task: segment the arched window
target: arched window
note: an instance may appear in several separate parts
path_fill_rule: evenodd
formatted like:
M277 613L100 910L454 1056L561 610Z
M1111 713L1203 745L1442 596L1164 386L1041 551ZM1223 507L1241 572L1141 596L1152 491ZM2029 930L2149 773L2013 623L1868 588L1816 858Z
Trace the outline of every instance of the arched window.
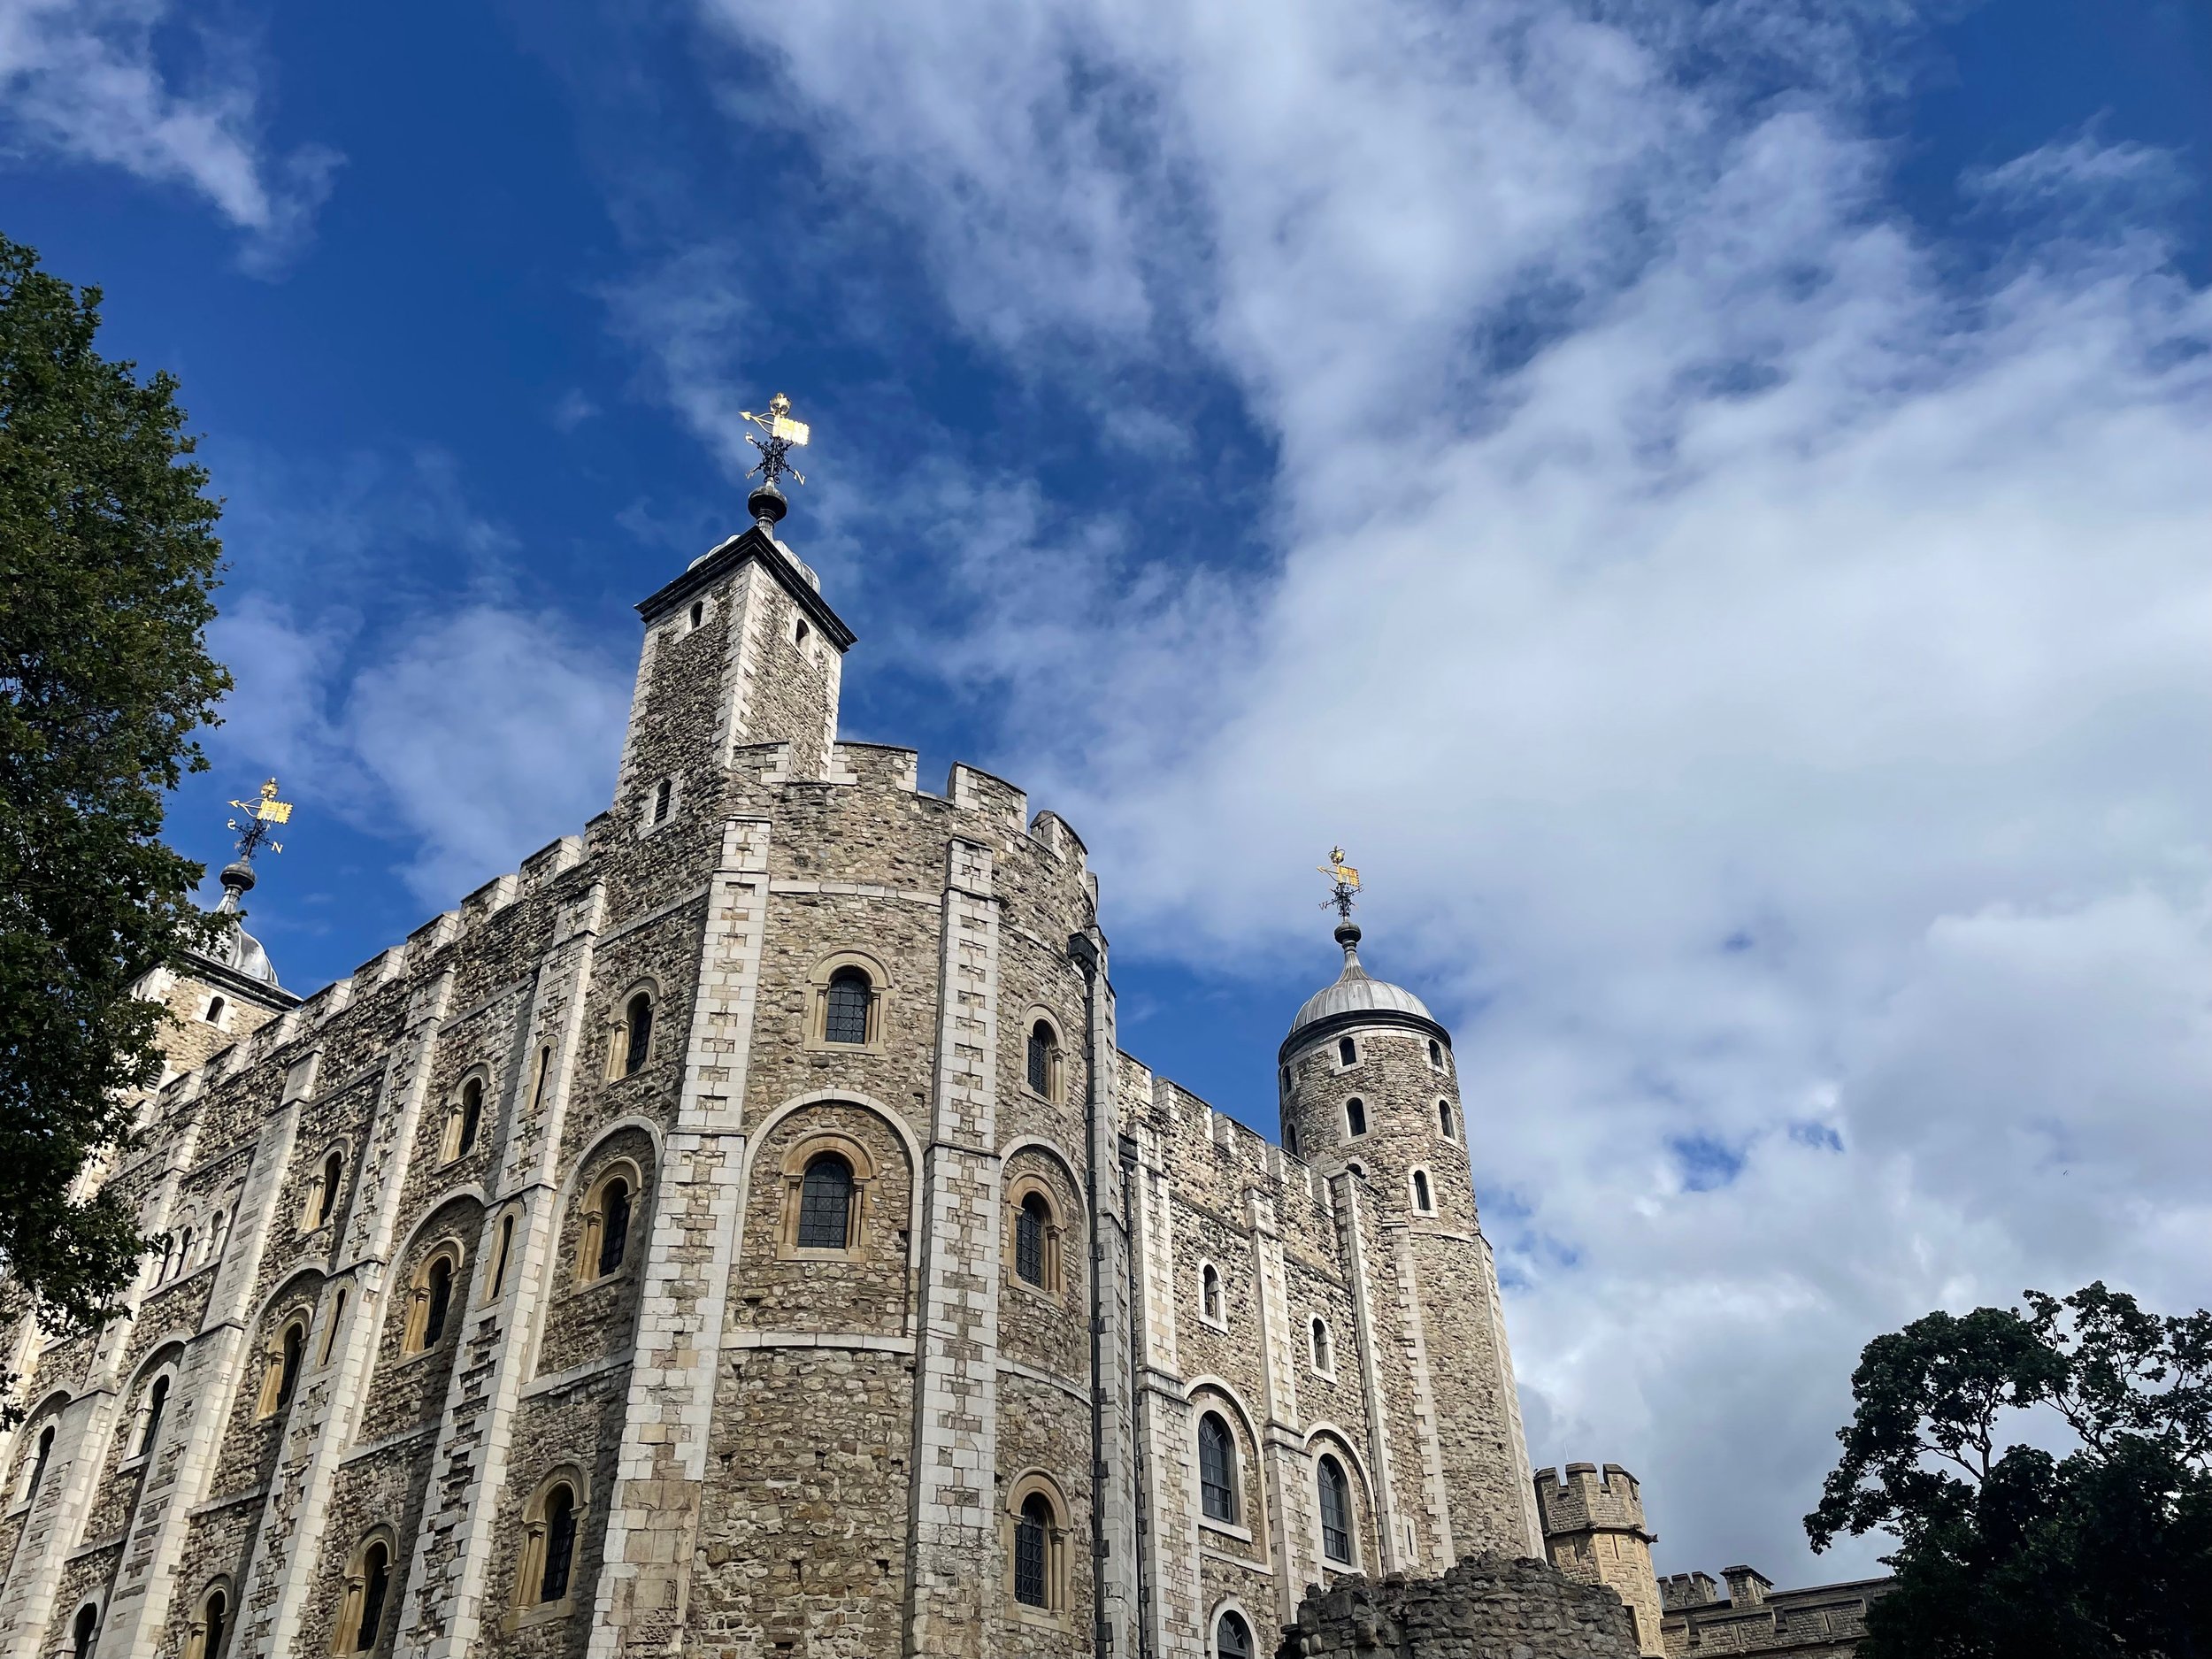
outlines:
M207 1023L219 1025L223 1018L227 1006L226 999L220 995L215 995L210 1000L204 1018Z
M1208 1411L1201 1417L1198 1432L1202 1512L1210 1518L1235 1525L1239 1513L1234 1441L1227 1424L1217 1413Z
M872 981L864 969L849 965L838 968L830 977L825 995L823 1040L829 1043L862 1045L870 1041L870 1017L874 999Z
M480 1129L484 1098L484 1084L480 1078L472 1076L464 1082L453 1115L453 1124L446 1155L449 1159L460 1157L472 1150Z
M1280 1086L1283 1092L1287 1093L1291 1090L1293 1082L1291 1068L1286 1065L1280 1068Z
M324 1161L315 1195L315 1209L311 1225L319 1226L330 1221L336 1208L344 1171L344 1159L342 1151L332 1149Z
M1048 1099L1057 1099L1060 1053L1057 1037L1051 1024L1040 1018L1032 1025L1027 1040L1027 1082L1030 1088Z
M1050 1501L1041 1492L1034 1492L1023 1501L1014 1527L1014 1594L1018 1603L1039 1609L1048 1609L1052 1605L1049 1565L1050 1542L1056 1519Z
M1233 1611L1225 1611L1218 1619L1216 1634L1216 1659L1254 1659L1250 1628L1240 1615Z
M511 1211L502 1218L498 1244L494 1264L494 1271L488 1294L495 1299L502 1294L514 1233L515 1217Z
M1329 1328L1325 1319L1316 1317L1310 1323L1310 1343L1312 1364L1315 1370L1325 1373L1333 1371L1333 1345Z
M442 1337L450 1304L454 1276L453 1261L449 1256L439 1254L428 1264L424 1283L425 1302L419 1347L426 1349L437 1344Z
M305 1346L306 1326L304 1317L295 1317L285 1324L277 1340L272 1347L265 1371L258 1415L266 1417L289 1404L297 1382Z
M803 646L808 639L810 633L809 624L803 618L795 622L794 634L794 645Z
M1367 1179L1367 1172L1363 1165L1356 1161L1351 1161L1346 1166L1348 1172L1358 1179L1363 1180Z
M157 1286L166 1283L175 1270L177 1239L173 1233L165 1237L163 1259L154 1282Z
M1015 1266L1018 1278L1039 1289L1048 1288L1047 1246L1051 1218L1049 1208L1041 1194L1032 1191L1022 1200L1015 1217Z
M538 1577L536 1600L541 1602L557 1601L566 1596L569 1588L577 1529L574 1493L567 1484L557 1484L546 1494L542 1507L542 1563Z
M1411 1173L1411 1185L1415 1209L1421 1213L1432 1213L1433 1210L1429 1178L1425 1171L1416 1169Z
M1340 1039L1338 1045L1338 1056L1340 1066L1348 1067L1355 1065L1358 1059L1357 1047L1354 1039L1348 1035Z
M1367 1132L1367 1118L1363 1102L1359 1097L1351 1097L1346 1101L1345 1111L1348 1136L1351 1138L1363 1137Z
M56 1425L50 1424L41 1432L36 1442L35 1455L27 1471L20 1499L27 1502L35 1497L50 1457L56 1437Z
M689 610L689 626L695 629L701 626L703 618L704 608L704 601L695 601Z
M362 1553L357 1575L349 1588L353 1615L348 1632L347 1651L364 1652L373 1649L377 1644L389 1589L391 1558L390 1546L380 1537L370 1541Z
M1430 1039L1427 1043L1430 1063L1433 1068L1441 1071L1444 1065L1443 1054L1440 1043L1436 1039Z
M171 1385L171 1379L165 1373L155 1378L147 1395L146 1407L136 1450L139 1455L150 1455L155 1448Z
M1201 1281L1202 1298L1201 1310L1202 1318L1217 1323L1226 1322L1222 1285L1218 1271L1210 1263L1202 1266Z
M228 1601L227 1589L219 1584L207 1590L188 1632L184 1659L219 1659L228 1626Z
M665 821L669 816L672 803L673 780L666 778L659 780L655 792L652 813L652 822L657 825Z
M319 1363L327 1364L330 1361L336 1339L342 1328L349 1295L348 1286L341 1285L332 1302L330 1315L326 1323L325 1340L321 1346Z
M219 1210L213 1212L203 1240L202 1255L204 1260L211 1260L219 1254L223 1241L227 1218L225 1211Z
M1323 1552L1327 1561L1348 1566L1354 1563L1349 1480L1338 1459L1325 1453L1317 1462L1317 1482Z
M188 1226L182 1230L177 1242L177 1271L181 1272L188 1269L192 1263L191 1252L194 1236L193 1229Z
M88 1603L78 1611L73 1623L72 1638L73 1659L90 1659L98 1626L98 1609L95 1604Z
M1295 1125L1286 1123L1284 1130L1286 1148L1294 1156L1298 1154L1298 1141Z
M1437 1103L1440 1133L1448 1138L1454 1134L1454 1123L1452 1109L1448 1100L1440 1099Z
M799 1249L849 1249L854 1176L849 1164L839 1154L826 1152L817 1155L806 1166L801 1191L796 1241Z
M640 990L630 998L626 1007L623 1076L634 1075L642 1069L649 1059L653 1023L652 998L649 993Z
M602 1225L599 1233L596 1268L598 1276L604 1277L619 1270L625 1260L632 1216L631 1189L627 1181L618 1176L608 1180L603 1188L601 1202Z

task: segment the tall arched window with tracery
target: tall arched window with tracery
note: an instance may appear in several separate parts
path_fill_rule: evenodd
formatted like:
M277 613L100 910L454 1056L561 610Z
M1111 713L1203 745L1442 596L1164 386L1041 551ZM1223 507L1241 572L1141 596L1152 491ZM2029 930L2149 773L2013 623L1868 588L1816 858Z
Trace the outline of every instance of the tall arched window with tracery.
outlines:
M1206 1517L1233 1525L1239 1519L1235 1442L1232 1432L1220 1414L1208 1410L1200 1418L1198 1432L1202 1506Z

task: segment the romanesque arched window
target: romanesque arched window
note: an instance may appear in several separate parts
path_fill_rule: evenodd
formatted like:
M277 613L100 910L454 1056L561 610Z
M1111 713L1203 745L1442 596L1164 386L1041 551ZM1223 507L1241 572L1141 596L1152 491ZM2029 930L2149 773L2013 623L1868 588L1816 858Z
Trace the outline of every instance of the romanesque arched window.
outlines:
M73 1659L90 1659L98 1629L99 1609L96 1604L88 1602L79 1609L72 1626L72 1647Z
M518 1601L524 1605L558 1602L569 1595L578 1530L579 1499L576 1486L565 1477L549 1481L526 1509L524 1547L520 1554Z
M1342 1466L1333 1455L1324 1454L1317 1462L1317 1480L1324 1557L1331 1563L1349 1567L1355 1563L1349 1480Z
M19 1501L27 1502L35 1496L50 1457L56 1437L56 1425L50 1424L42 1429L36 1440L35 1453L27 1469Z
M1359 1097L1352 1097L1346 1100L1345 1113L1348 1138L1358 1138L1365 1135L1368 1128L1366 1111L1363 1102Z
M1313 1368L1319 1372L1330 1375L1333 1371L1333 1345L1330 1329L1325 1319L1316 1316L1310 1323L1310 1350Z
M480 1076L472 1076L465 1079L449 1110L443 1155L448 1161L465 1156L472 1149L480 1129L484 1100L484 1081Z
M1357 1064L1358 1056L1357 1046L1354 1039L1348 1035L1340 1039L1338 1045L1338 1056L1340 1064L1344 1067L1350 1067Z
M219 1580L205 1590L188 1628L185 1649L185 1659L220 1659L229 1626L230 1600L227 1581Z
M823 1151L807 1164L801 1187L796 1241L799 1249L845 1249L849 1248L854 1175L850 1164L838 1153Z
M1224 1611L1217 1622L1215 1647L1217 1659L1253 1659L1253 1645L1250 1629L1243 1618L1235 1611Z
M171 1378L165 1372L155 1377L147 1393L136 1447L137 1455L150 1455L155 1448L171 1387Z
M333 1650L339 1653L367 1652L377 1647L389 1594L394 1548L392 1540L381 1527L358 1544L349 1565Z
M602 1174L588 1193L585 1202L578 1247L577 1276L579 1282L588 1283L619 1271L627 1258L627 1243L634 1222L636 1188L633 1166L622 1162Z
M269 1417L289 1404L296 1389L303 1363L307 1333L307 1320L303 1312L285 1322L270 1350L265 1368L258 1416Z
M458 1255L457 1248L448 1244L432 1252L417 1270L412 1282L403 1350L410 1353L426 1351L442 1340L449 1314Z
M1234 1439L1226 1423L1218 1413L1209 1411L1201 1416L1198 1430L1200 1476L1203 1514L1209 1518L1234 1525L1239 1516Z
M1042 1194L1033 1191L1021 1201L1015 1217L1015 1267L1018 1279L1041 1289L1048 1287L1047 1240L1051 1219L1048 1207Z
M227 1009L227 1001L222 995L215 995L210 999L204 1017L205 1022L220 1026Z
M824 996L823 1041L830 1043L864 1045L870 1041L874 996L872 983L866 971L852 964L837 968L830 976Z
M342 1187L345 1162L342 1151L333 1148L326 1155L316 1179L311 1185L306 1224L311 1229L329 1223L335 1212Z
M1041 1493L1032 1493L1022 1503L1015 1523L1014 1593L1017 1601L1040 1609L1050 1607L1048 1568L1049 1540L1055 1520L1050 1502Z
M1440 1041L1434 1039L1430 1039L1427 1045L1430 1063L1433 1068L1440 1071L1444 1069L1444 1059L1443 1051Z
M649 1056L654 1018L653 1000L649 992L640 990L629 998L625 1010L622 1076L634 1075L642 1069Z
M1058 1100L1060 1094L1061 1050L1057 1034L1048 1021L1040 1018L1032 1024L1027 1038L1026 1083L1032 1090L1048 1100Z
M1284 1129L1285 1148L1294 1156L1298 1154L1298 1140L1295 1125L1286 1123Z
M1225 1307L1220 1272L1210 1263L1204 1263L1201 1271L1201 1314L1202 1319L1217 1324L1225 1324Z
M1440 1134L1450 1139L1455 1133L1454 1115L1450 1102L1447 1100L1440 1098L1437 1103Z
M1421 1214L1433 1214L1434 1208L1428 1173L1424 1170L1417 1168L1410 1172L1410 1182L1414 1210Z

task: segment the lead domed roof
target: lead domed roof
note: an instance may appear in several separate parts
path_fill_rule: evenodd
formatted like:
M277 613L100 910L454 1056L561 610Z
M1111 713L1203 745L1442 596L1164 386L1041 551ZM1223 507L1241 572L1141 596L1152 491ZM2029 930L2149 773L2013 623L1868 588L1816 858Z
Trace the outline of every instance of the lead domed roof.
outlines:
M1435 1018L1420 998L1405 987L1369 976L1357 957L1356 948L1362 931L1348 922L1336 930L1336 938L1345 951L1345 962L1338 979L1307 999L1293 1020L1288 1035L1294 1038L1307 1027L1345 1016L1377 1012L1412 1017L1433 1024Z

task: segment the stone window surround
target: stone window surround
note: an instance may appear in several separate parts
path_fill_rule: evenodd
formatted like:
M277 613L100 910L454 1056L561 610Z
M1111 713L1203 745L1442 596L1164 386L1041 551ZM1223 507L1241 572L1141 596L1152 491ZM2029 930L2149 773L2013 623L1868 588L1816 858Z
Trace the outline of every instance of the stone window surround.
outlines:
M1245 1544L1264 1557L1265 1541L1262 1532L1267 1502L1256 1448L1242 1404L1217 1380L1202 1380L1189 1394L1191 1411L1189 1451L1193 1482L1198 1480L1200 1425L1208 1415L1218 1417L1227 1429L1238 1521L1225 1521L1206 1515L1202 1501L1194 1506L1197 1525L1202 1534L1209 1532ZM1245 1555L1233 1553L1230 1558L1248 1565L1251 1563Z
M1436 1102L1438 1111L1437 1134L1439 1138L1449 1141L1456 1141L1460 1121L1458 1112L1448 1097L1439 1096Z
M392 1589L404 1566L397 1550L396 1530L388 1524L380 1524L367 1530L357 1540L348 1559L337 1616L334 1621L329 1649L334 1655L374 1650L374 1640L369 1648L358 1648L354 1645L366 1591L366 1560L372 1547L381 1542L386 1551L387 1589L383 1607L380 1609L379 1635L393 1612Z
M457 1233L442 1236L422 1251L406 1285L401 1351L402 1361L413 1361L438 1352L458 1330L466 1294L465 1240ZM433 1264L442 1259L449 1263L449 1298L443 1329L435 1343L426 1343L424 1336L426 1327L430 1291L429 1279Z
M570 1288L580 1291L628 1278L635 1263L635 1251L626 1243L623 1263L611 1271L603 1274L596 1271L604 1227L604 1202L609 1182L619 1178L628 1184L630 1208L628 1231L632 1243L635 1243L646 1189L643 1172L634 1158L620 1153L594 1172L580 1204L574 1271L571 1276Z
M1335 1348L1333 1328L1325 1316L1317 1313L1310 1317L1308 1326L1310 1369L1316 1374L1333 1382L1338 1379L1334 1363Z
M878 1176L874 1160L858 1139L842 1130L826 1124L803 1131L785 1152L778 1171L784 1189L779 1214L775 1254L777 1260L863 1262L871 1259L865 1244L870 1189ZM797 1242L803 1180L807 1165L823 1153L833 1153L843 1158L852 1173L852 1195L847 1223L847 1246L842 1249L801 1248Z
M1436 1202L1435 1182L1433 1175L1425 1165L1416 1165L1409 1169L1407 1176L1407 1187L1409 1201L1414 1214L1432 1217L1439 1213ZM1424 1191L1428 1201L1425 1203L1421 1201Z
M637 834L641 840L676 825L683 818L686 795L683 775L680 771L653 778L640 792ZM667 783L670 791L668 810L664 817L656 814L660 786Z
M1242 1621L1254 1646L1251 1650L1255 1659L1260 1659L1259 1632L1263 1627L1255 1622L1240 1598L1231 1594L1214 1604L1208 1615L1204 1659L1219 1659L1218 1633L1225 1616L1233 1614Z
M465 1070L457 1081L447 1101L445 1119L441 1133L438 1159L439 1166L453 1164L482 1143L485 1133L485 1118L491 1110L493 1082L490 1065L480 1062ZM474 1140L467 1148L459 1145L465 1094L472 1080L480 1087L479 1119Z
M572 1548L580 1554L587 1533L586 1520L591 1509L588 1478L579 1463L564 1463L549 1471L539 1481L522 1509L522 1535L517 1558L511 1608L505 1621L507 1630L566 1618L574 1611L582 1563L572 1555L566 1594L549 1601L539 1601L535 1595L544 1576L546 1536L545 1505L554 1489L565 1484L572 1493L574 1541Z
M264 1371L257 1400L256 1421L265 1421L279 1415L288 1402L280 1396L285 1333L296 1326L301 1331L301 1357L299 1372L294 1377L293 1395L308 1368L308 1341L312 1333L313 1303L310 1302L296 1305L274 1322L271 1339L264 1347Z
M50 1431L58 1434L61 1414L73 1398L64 1391L50 1397L26 1417L16 1439L19 1459L5 1514L12 1517L27 1509L36 1495L36 1487L31 1484L31 1476L37 1467L36 1447L40 1435Z
M349 1142L342 1137L326 1144L313 1164L313 1173L307 1183L298 1218L298 1232L303 1234L312 1233L323 1226L338 1225L345 1185L350 1173ZM340 1160L335 1178L336 1190L326 1207L324 1200L326 1184L330 1181L330 1159L334 1153Z
M1022 1292L1059 1304L1067 1294L1065 1243L1067 1228L1062 1215L1064 1208L1049 1182L1040 1174L1030 1172L1014 1177L1006 1188L1006 1218L1003 1281ZM1016 1270L1018 1230L1025 1201L1033 1194L1042 1199L1047 1214L1043 1250L1043 1284L1030 1284Z
M1054 1477L1041 1468L1025 1470L1010 1487L1001 1514L1002 1548L1005 1563L1004 1602L1018 1623L1034 1627L1061 1632L1071 1628L1072 1617L1071 1523L1071 1509ZM1023 1507L1032 1495L1044 1495L1055 1517L1048 1532L1045 1570L1047 1605L1041 1609L1015 1600L1015 1528Z
M896 988L887 968L880 959L863 949L846 948L821 956L808 972L809 995L802 1045L807 1050L845 1054L885 1052L886 1006ZM856 967L867 974L871 991L865 1040L861 1043L832 1042L826 1037L828 987L833 974L847 967Z
M163 1406L165 1413L174 1406L180 1380L178 1358L171 1357L155 1364L142 1374L135 1392L125 1446L125 1454L116 1463L117 1473L142 1465L152 1449L145 1445L145 1431L151 1407L152 1394L157 1382L165 1378L170 1385Z
M1058 1105L1065 1101L1068 1044L1059 1019L1041 1003L1033 1003L1022 1013L1019 1027L1022 1047L1018 1069L1019 1087L1026 1096ZM1029 1083L1027 1043L1036 1025L1041 1023L1052 1032L1046 1093L1041 1094Z
M663 988L657 976L642 973L633 979L613 1000L603 1023L606 1034L606 1056L603 1080L611 1083L623 1081L653 1065L664 1049L665 1010ZM629 1006L641 992L649 998L650 1019L644 1058L634 1070L630 1066L628 1050Z
M1327 1570L1348 1576L1361 1573L1367 1551L1366 1537L1374 1516L1373 1497L1365 1468L1352 1451L1346 1437L1333 1425L1317 1428L1309 1434L1305 1449L1313 1471L1315 1497L1311 1541L1315 1559ZM1320 1460L1325 1455L1333 1458L1346 1477L1350 1542L1353 1556L1349 1563L1327 1555L1322 1538L1319 1497Z
M1352 1095L1346 1098L1341 1110L1345 1138L1348 1141L1364 1140L1372 1132L1372 1120L1363 1095ZM1356 1104L1360 1111L1359 1128L1353 1127L1352 1109Z
M1217 1266L1210 1260L1201 1258L1196 1277L1199 1287L1198 1313L1200 1322L1210 1329L1225 1333L1230 1330L1225 1292L1225 1282ZM1210 1274L1216 1291L1220 1309L1218 1314L1209 1311L1207 1292Z
M236 1619L236 1599L234 1588L228 1574L218 1574L204 1586L194 1606L194 1609L187 1628L184 1659L218 1659L218 1655L209 1652L206 1641L209 1604L219 1593L224 1597L226 1607L225 1624L234 1630Z
M1327 1045L1328 1064L1333 1071L1340 1073L1356 1069L1363 1064L1367 1057L1364 1046L1356 1033L1344 1033ZM1348 1043L1353 1048L1353 1058L1348 1062L1342 1056L1343 1046Z

